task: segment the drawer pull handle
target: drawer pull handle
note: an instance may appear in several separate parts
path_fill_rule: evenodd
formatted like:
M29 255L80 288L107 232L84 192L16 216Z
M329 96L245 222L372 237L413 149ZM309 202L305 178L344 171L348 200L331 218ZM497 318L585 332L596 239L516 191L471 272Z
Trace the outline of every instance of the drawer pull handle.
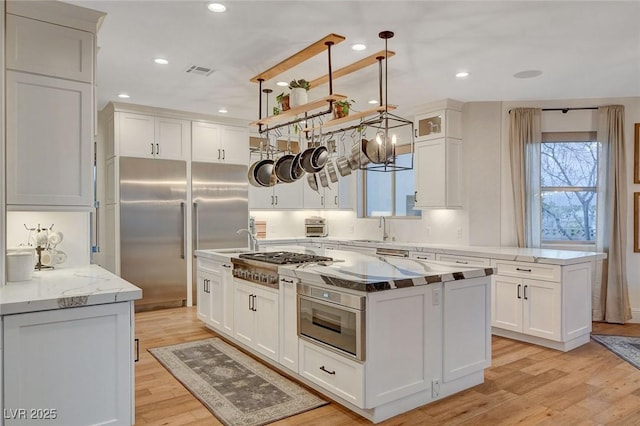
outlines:
M231 268L231 265L223 264L221 265L226 268Z
M423 256L417 256L417 259L425 260L429 260L429 257Z
M140 342L139 338L135 338L134 340L136 348L136 356L134 362L139 362L140 358Z
M468 264L468 262L466 261L460 261L458 260L454 263L461 264Z
M516 269L517 271L528 272L532 272L532 270L531 269L521 268L517 267Z
M335 371L331 371L327 370L324 366L321 366L320 369L321 370L327 373L327 374L334 375L336 374Z
M282 278L281 281L284 281L282 282L293 284L294 282L293 280L289 280L285 278Z

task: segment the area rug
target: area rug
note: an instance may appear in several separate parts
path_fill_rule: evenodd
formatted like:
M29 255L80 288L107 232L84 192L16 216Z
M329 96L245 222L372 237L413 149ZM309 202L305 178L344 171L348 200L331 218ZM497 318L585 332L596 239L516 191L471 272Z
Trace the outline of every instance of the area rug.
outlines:
M148 349L150 353L225 425L232 426L251 426L262 425L327 404L325 401L218 338L204 340L170 346Z
M640 370L640 337L619 336L609 335L592 335L591 337L596 341L604 346Z

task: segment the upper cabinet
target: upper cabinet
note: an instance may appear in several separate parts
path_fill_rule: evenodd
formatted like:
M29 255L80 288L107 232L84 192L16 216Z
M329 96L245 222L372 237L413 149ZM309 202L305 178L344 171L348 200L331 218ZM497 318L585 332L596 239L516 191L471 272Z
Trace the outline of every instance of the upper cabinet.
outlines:
M160 117L136 113L118 112L115 117L116 123L116 143L119 149L119 155L134 157L184 160L187 156L186 152L188 145L190 130L189 121L164 117Z
M461 113L462 103L447 99L424 108L424 112L417 114L414 118L416 167L415 178L415 208L462 208L462 138Z
M94 89L95 37L104 13L60 2L33 2L7 1L6 6L6 68L6 142L7 204L9 209L42 210L60 209L85 210L93 207L93 186L92 179L95 103L93 97Z
M88 32L10 14L7 17L6 67L10 69L91 83L93 82L94 46L94 35Z
M192 143L192 161L234 164L241 164L246 165L249 161L249 133L247 127L233 126L218 123L199 121L194 121L191 123Z

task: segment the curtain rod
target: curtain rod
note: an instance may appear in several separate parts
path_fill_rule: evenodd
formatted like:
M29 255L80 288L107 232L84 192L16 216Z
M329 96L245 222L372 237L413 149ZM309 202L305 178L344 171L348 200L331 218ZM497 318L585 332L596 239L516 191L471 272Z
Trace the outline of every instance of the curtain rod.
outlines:
M540 110L545 111L562 111L562 113L566 113L570 110L596 110L599 108L597 107L575 107L573 108L543 108ZM509 110L508 113L511 113L512 110Z

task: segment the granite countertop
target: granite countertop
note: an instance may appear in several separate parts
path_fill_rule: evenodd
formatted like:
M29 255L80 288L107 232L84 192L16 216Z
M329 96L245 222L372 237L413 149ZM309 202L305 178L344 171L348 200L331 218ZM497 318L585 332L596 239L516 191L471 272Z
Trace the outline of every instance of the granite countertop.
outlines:
M449 263L397 257L389 257L338 250L331 250L327 255L333 258L334 262L279 266L278 272L283 275L293 276L308 284L325 285L334 286L358 291L369 292L425 285L438 282L451 282L465 279L488 276L495 273L494 268L466 267Z
M78 267L41 271L35 271L32 280L21 282L9 282L4 286L0 286L0 315L4 315L100 304L120 302L140 299L142 295L142 290L128 282L97 265L87 265Z

